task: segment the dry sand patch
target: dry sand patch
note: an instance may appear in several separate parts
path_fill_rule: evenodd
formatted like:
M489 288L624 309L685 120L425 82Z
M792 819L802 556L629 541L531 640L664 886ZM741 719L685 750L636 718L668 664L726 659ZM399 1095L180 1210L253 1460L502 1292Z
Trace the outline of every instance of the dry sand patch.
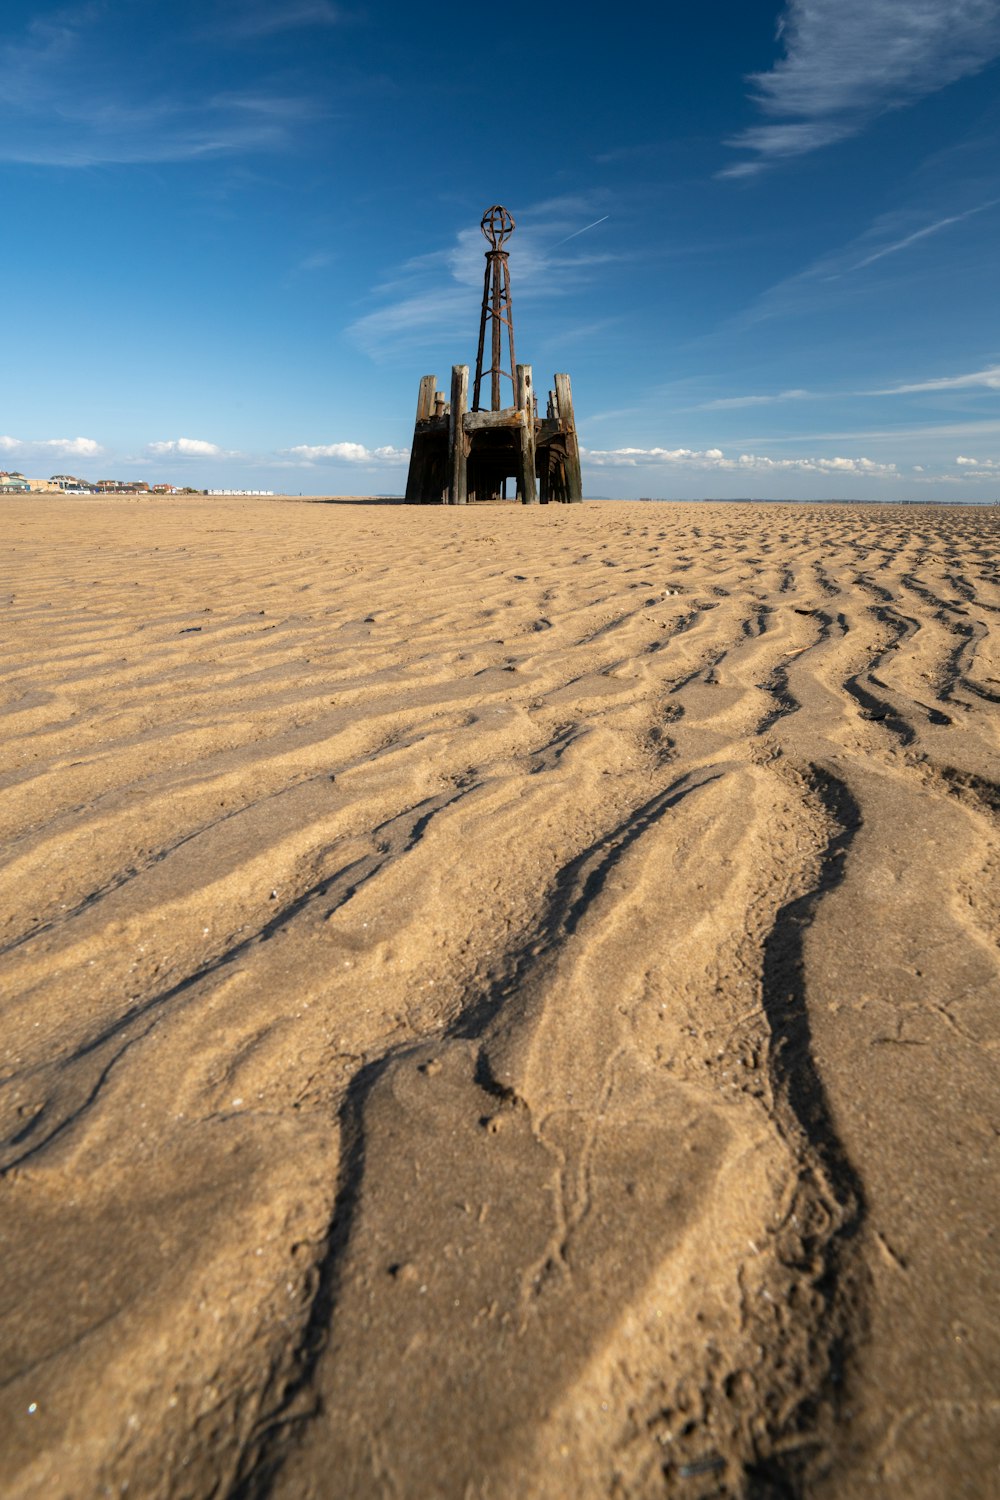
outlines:
M7 500L0 789L3 1009L4 1464L10 1496L587 1496L991 1497L1000 1485L997 1191L1000 880L1000 509L618 504L450 509L228 501L79 500Z

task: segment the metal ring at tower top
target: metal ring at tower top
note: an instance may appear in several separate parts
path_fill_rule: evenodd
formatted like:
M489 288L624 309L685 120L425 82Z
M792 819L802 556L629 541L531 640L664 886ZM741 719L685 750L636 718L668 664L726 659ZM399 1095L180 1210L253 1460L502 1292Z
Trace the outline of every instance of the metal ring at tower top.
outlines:
M492 205L485 213L481 222L482 231L494 250L498 249L511 234L515 227L515 222L511 214L502 205Z

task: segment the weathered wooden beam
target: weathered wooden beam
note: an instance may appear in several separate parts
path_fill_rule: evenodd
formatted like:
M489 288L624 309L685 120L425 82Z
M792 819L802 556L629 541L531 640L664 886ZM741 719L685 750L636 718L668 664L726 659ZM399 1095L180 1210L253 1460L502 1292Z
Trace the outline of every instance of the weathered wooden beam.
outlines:
M579 445L575 425L570 377L564 373L556 373L554 378L559 414L564 429L566 446L566 499L570 502L582 502L582 476L579 452Z
M420 381L416 420L419 422L434 416L434 403L436 384L436 375L424 375Z
M532 367L526 364L518 364L515 371L516 381L515 386L517 404L525 419L520 438L519 465L517 475L519 492L523 503L533 504L538 503L535 468L535 442Z
M522 425L523 417L521 412L514 408L508 408L498 411L466 412L464 420L464 427L467 432L485 429L492 429L509 427L513 429Z
M452 370L451 397L449 419L449 469L450 475L448 503L456 505L467 503L467 455L465 429L466 408L468 401L468 383L469 369L467 365L455 365Z

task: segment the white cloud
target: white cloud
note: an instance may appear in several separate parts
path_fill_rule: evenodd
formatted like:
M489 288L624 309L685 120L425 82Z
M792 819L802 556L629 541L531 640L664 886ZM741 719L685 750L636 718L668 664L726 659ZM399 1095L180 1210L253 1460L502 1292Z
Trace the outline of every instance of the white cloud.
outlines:
M980 388L1000 391L1000 365L993 365L982 370L959 376L939 378L915 383L901 385L866 393L877 395L920 393L926 391L935 391Z
M725 169L723 176L746 177L779 159L796 157L859 133L877 115L909 104L987 66L1000 52L1000 11L995 0L817 0L789 0L778 27L786 52L769 71L750 75L755 103L776 122L747 129L728 144L754 152L755 158Z
M632 447L610 450L581 449L581 456L588 464L600 467L632 467L663 464L680 464L701 467L717 467L725 464L721 450L715 449L697 451L683 448L672 450L656 447L647 449Z
M893 463L880 463L864 457L804 458L772 458L767 456L744 453L735 458L726 457L719 448L701 450L650 448L622 448L613 450L582 450L582 457L587 464L598 467L680 466L706 470L768 472L805 472L891 478L898 477L897 465Z
M372 449L355 442L338 442L324 445L296 445L285 451L294 455L305 466L311 466L323 459L331 459L358 465L400 465L409 460L409 450L383 446Z
M1000 459L988 459L978 460L974 458L965 456L958 456L955 461L956 465L961 466L967 470L972 469L977 470L980 476L1000 470Z
M41 440L22 440L9 436L0 436L0 449L6 452L14 452L39 453L46 450L68 456L92 457L100 454L103 450L100 444L92 439L84 437Z
M886 477L898 477L896 463L880 463L864 457L851 458L845 457L819 458L774 459L764 456L742 454L738 461L740 467L763 471L790 470L804 472L834 473Z
M153 442L147 445L149 451L157 456L173 455L202 457L221 457L234 456L225 452L217 445L207 441L181 437L177 439Z

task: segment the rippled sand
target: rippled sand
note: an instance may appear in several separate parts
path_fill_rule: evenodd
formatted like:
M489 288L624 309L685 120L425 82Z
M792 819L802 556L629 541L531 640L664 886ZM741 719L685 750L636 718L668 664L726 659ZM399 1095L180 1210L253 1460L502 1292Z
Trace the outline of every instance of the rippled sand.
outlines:
M1000 995L1000 509L631 504L445 509L243 501L94 501L4 500L2 1031L3 1465L7 1497L518 1497L992 1497L1000 1456L1000 1245L997 1241Z

